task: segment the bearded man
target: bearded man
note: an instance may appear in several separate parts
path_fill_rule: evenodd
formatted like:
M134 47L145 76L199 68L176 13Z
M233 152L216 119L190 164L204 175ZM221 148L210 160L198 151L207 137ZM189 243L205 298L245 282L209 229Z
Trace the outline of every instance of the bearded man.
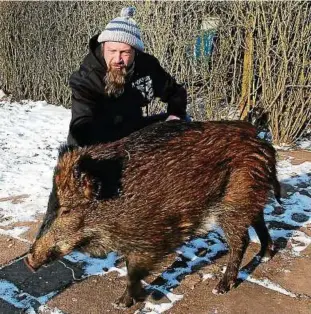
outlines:
M89 47L90 51L84 59L78 71L74 72L70 78L69 83L72 90L72 117L69 128L68 143L82 146L115 141L149 124L163 120L186 119L187 94L182 85L176 83L175 79L163 69L156 58L144 52L144 45L141 39L140 30L133 18L135 10L132 6L121 10L121 16L114 19L109 22L103 32L90 39ZM153 116L143 116L143 107L147 106L156 97L167 104L167 113Z

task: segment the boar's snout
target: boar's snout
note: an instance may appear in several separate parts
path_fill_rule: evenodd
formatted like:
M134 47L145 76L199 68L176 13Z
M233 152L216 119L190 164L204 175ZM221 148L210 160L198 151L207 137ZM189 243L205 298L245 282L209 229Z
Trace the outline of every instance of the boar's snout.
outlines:
M37 272L36 271L40 266L39 264L39 266L34 263L33 257L31 253L30 253L24 258L24 262L29 269L33 272Z
M24 257L24 261L28 268L33 272L37 271L40 267L53 261L57 259L62 256L62 255L58 248L57 247L49 248L48 250L44 250L40 247L38 247L34 246L29 252L25 258Z

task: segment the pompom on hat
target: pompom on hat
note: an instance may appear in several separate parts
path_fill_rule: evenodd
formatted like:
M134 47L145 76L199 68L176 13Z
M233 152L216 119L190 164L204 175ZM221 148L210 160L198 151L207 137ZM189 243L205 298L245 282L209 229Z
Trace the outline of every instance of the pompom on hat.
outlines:
M120 16L110 21L100 35L99 34L98 41L100 43L109 41L125 43L131 46L140 51L144 51L144 45L141 39L140 30L135 21L133 17L136 11L135 7L126 7L121 10Z

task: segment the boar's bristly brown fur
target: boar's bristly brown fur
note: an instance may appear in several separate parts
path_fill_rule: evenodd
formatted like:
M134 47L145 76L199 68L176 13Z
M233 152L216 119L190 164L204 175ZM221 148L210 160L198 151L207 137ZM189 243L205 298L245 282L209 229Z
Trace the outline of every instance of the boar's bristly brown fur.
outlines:
M50 222L44 225L28 256L27 262L31 267L36 268L73 250L79 248L96 255L102 255L112 250L124 255L127 263L128 275L127 289L119 301L120 305L131 306L134 302L142 299L144 294L140 281L164 256L172 252L191 236L206 234L213 224L221 226L225 234L230 250L226 272L215 289L215 293L223 293L229 290L236 281L239 267L248 243L248 227L253 226L257 233L261 242L260 256L271 256L272 242L264 221L263 210L272 189L279 198L279 184L276 177L276 166L275 151L271 145L256 137L256 129L246 122L190 122L170 121L150 126L116 142L81 148L62 147L54 174L54 189L56 194L58 207L52 212L53 219L45 218Z

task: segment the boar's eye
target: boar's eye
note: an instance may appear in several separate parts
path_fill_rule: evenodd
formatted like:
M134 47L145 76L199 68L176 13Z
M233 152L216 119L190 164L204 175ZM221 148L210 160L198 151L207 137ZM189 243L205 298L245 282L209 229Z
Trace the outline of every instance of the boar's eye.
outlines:
M70 208L69 207L61 206L59 211L59 215L62 216L70 213Z

